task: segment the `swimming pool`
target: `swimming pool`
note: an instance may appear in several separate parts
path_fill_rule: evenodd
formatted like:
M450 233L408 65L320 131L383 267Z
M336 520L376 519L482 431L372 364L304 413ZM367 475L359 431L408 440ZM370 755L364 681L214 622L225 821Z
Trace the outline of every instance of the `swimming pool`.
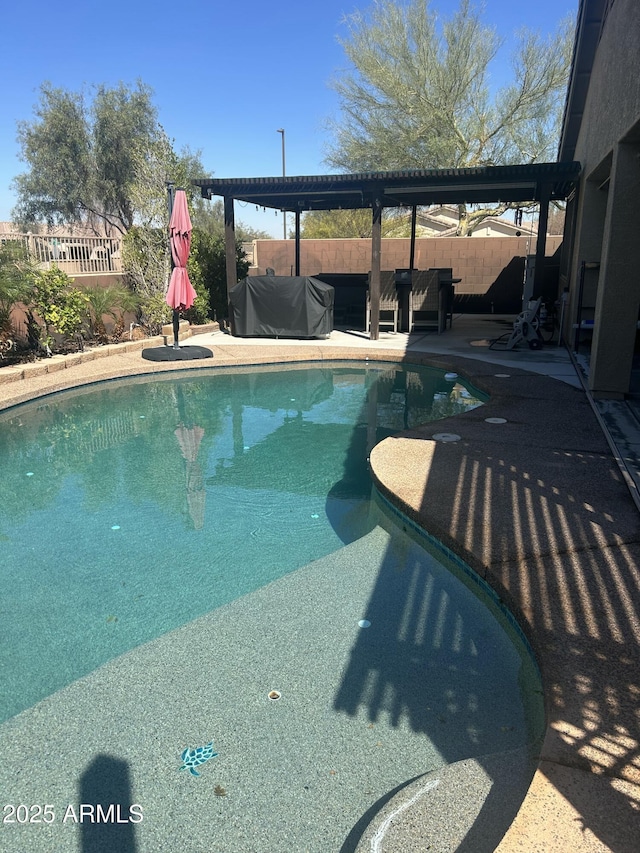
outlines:
M3 719L50 697L38 707L56 709L54 717L89 718L99 679L108 678L110 692L101 705L117 714L140 693L172 711L153 722L155 738L197 747L213 738L219 755L201 769L219 781L207 808L220 809L220 840L229 850L334 849L369 807L403 781L470 756L516 750L535 739L540 716L539 687L529 657L473 590L373 510L366 461L368 450L383 437L427 420L460 412L480 402L473 389L439 371L408 365L340 364L200 371L157 379L126 380L54 396L14 409L0 419L0 452L3 458L2 615ZM99 721L78 745L78 764L110 739ZM139 750L140 731L148 731L149 719L119 731L118 748ZM167 788L153 773L139 785L155 801ZM5 733L25 726L33 743L29 710L5 724ZM133 665L136 675L132 696L117 688ZM149 746L131 762L142 780ZM296 828L286 817L302 807L310 811ZM327 847L313 847L319 831L331 839ZM54 727L62 741L70 737L64 725ZM205 676L193 663L207 659ZM183 805L188 814L201 794Z

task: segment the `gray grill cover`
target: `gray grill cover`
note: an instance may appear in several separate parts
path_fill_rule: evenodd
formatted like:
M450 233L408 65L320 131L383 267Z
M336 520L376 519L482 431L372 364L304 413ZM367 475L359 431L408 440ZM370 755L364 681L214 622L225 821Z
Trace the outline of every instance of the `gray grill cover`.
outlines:
M311 338L329 335L333 328L334 287L312 277L251 276L244 279L230 290L233 334L240 336L288 337Z

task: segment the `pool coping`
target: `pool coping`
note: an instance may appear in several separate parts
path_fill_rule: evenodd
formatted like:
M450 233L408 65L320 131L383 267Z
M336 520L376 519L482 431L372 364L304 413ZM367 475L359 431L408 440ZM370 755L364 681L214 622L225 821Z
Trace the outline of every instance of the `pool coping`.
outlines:
M508 376L497 377L496 364L452 355L394 352L371 343L357 348L334 347L329 340L299 347L271 342L262 347L223 342L213 346L216 367L312 361L363 360L421 363L456 371L491 396L488 405L452 419L406 432L377 445L370 456L374 484L389 503L443 544L481 576L511 611L535 653L544 683L548 730L535 777L515 821L497 848L499 852L548 850L629 851L636 849L640 773L637 707L640 703L638 602L640 551L639 516L584 393L549 378L511 367ZM141 347L163 342L153 339L106 347L74 357L0 370L0 410L49 393L109 379L213 367L211 362L154 363L140 358ZM460 441L443 444L432 437L445 430L462 434ZM483 472L488 473L483 486L493 488L490 499L477 488ZM473 488L473 506L465 505L464 487ZM505 424L486 423L487 417L505 418Z

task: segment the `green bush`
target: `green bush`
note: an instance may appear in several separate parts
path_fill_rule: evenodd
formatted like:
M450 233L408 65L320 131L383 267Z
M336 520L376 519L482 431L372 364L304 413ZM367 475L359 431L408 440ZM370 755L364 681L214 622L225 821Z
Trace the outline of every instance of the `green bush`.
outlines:
M139 304L141 319L153 335L159 333L162 326L172 321L172 309L164 302L170 272L168 236L160 229L135 227L129 231L123 241L123 261L132 285L140 299ZM208 287L203 278L198 246L197 236L192 242L190 255L187 268L197 296L193 306L181 314L184 318L195 324L205 323L210 318L210 304Z
M121 321L124 313L138 310L140 302L139 297L127 287L117 286L85 288L84 293L87 301L89 328L90 337L100 340L107 341L107 335L103 317L107 316L112 318L117 324Z
M170 323L172 319L172 310L167 304L163 293L155 293L141 296L140 301L140 306L141 318L151 334L156 335L160 333L162 326Z
M52 347L54 342L51 332L57 332L66 340L73 338L80 330L86 315L87 299L81 290L72 287L73 281L66 273L55 266L48 270L34 272L33 277L33 287L31 295L31 302L45 328L45 339L41 342L48 347Z
M194 304L188 309L181 312L181 315L192 324L197 325L201 325L207 323L210 318L210 314L209 295L208 291L192 281L197 294Z
M14 336L14 331L11 325L11 311L18 302L29 304L32 285L32 268L26 247L22 241L8 241L0 246L0 341Z
M224 237L195 228L192 235L191 252L188 265L189 274L196 291L200 292L200 287L209 294L209 315L216 319L228 317L228 304L226 278L226 261ZM236 246L236 277L238 281L248 274L249 264L238 240Z

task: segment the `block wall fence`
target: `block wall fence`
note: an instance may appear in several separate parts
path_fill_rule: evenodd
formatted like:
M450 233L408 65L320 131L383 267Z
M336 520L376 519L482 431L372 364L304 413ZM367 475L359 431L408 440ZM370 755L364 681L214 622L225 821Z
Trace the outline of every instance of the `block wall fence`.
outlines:
M518 237L416 238L414 266L419 269L438 267L452 267L454 277L462 280L455 288L458 310L504 313L511 313L521 305L525 257L535 253L535 237ZM300 240L300 274L311 276L323 273L368 273L371 263L371 240L364 239L322 239ZM249 275L264 275L267 268L272 268L276 275L293 275L295 268L295 240L255 240L253 265ZM382 240L381 255L381 270L409 268L410 238L387 238ZM557 264L555 257L562 240L562 235L549 235L546 244L546 277L545 298L555 299L558 292L553 292L557 278Z

